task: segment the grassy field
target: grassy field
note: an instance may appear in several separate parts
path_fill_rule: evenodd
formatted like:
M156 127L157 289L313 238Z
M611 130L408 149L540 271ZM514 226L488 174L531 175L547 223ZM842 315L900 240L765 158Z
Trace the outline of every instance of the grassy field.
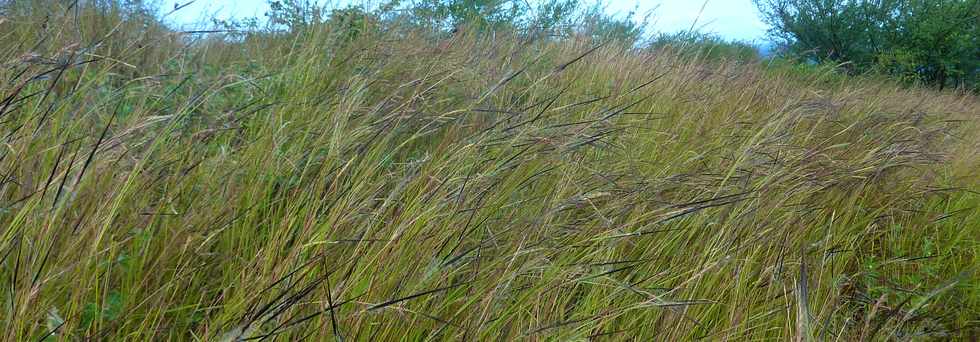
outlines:
M646 50L582 37L550 39L466 30L443 36L407 29L367 29L356 35L320 24L289 33L248 34L232 39L171 31L149 18L125 18L118 12L56 6L49 18L14 12L0 18L0 334L3 340L422 340L976 340L980 334L980 259L980 101L971 94L902 87L873 77L844 77L826 68L708 58L668 45Z

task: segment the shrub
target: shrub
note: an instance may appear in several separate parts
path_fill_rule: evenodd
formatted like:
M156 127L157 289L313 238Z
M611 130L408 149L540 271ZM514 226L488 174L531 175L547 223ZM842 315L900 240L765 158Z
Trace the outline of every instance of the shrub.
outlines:
M756 61L760 59L759 48L749 43L737 41L729 41L716 35L693 32L680 32L669 34L661 34L653 38L648 46L652 49L671 49L690 57L695 57L713 60L730 60L744 62Z

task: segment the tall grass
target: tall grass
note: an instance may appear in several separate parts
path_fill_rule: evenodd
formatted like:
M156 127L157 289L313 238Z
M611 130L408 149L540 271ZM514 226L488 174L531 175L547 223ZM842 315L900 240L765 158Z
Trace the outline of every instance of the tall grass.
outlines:
M977 282L980 168L977 99L971 95L903 88L875 80L841 77L825 72L713 59L669 49L641 49L585 38L541 40L463 30L444 38L409 29L373 28L353 38L324 24L288 34L247 34L239 40L202 39L84 2L82 6L5 13L0 26L0 173L0 329L4 340L475 340L730 340L786 339L801 340L976 339L980 292Z

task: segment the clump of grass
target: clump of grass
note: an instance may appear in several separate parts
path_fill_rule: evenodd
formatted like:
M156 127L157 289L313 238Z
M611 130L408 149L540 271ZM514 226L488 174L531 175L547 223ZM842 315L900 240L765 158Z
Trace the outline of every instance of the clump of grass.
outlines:
M450 38L410 29L365 31L355 37L335 33L328 24L295 32L197 40L80 1L82 7L54 9L44 32L35 15L4 17L0 69L0 267L3 339L245 340L250 339L450 340L529 339L804 339L975 338L980 295L976 281L978 212L977 99L967 94L901 88L877 81L692 55L668 49L647 50L580 37L543 41L462 29ZM79 24L92 26L89 36L68 34Z

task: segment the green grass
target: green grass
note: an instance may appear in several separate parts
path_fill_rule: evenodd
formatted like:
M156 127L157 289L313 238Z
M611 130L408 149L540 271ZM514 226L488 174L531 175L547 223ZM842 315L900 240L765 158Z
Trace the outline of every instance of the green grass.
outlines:
M980 295L977 277L980 202L979 101L971 95L901 87L876 79L843 77L828 70L705 59L671 50L639 50L587 39L529 41L511 35L465 32L441 38L410 30L366 31L353 40L320 25L289 34L249 34L240 40L202 39L190 43L150 21L111 19L110 14L56 9L48 25L33 17L10 15L0 26L0 276L0 329L3 340L235 340L244 338L378 340L868 340L977 339Z

